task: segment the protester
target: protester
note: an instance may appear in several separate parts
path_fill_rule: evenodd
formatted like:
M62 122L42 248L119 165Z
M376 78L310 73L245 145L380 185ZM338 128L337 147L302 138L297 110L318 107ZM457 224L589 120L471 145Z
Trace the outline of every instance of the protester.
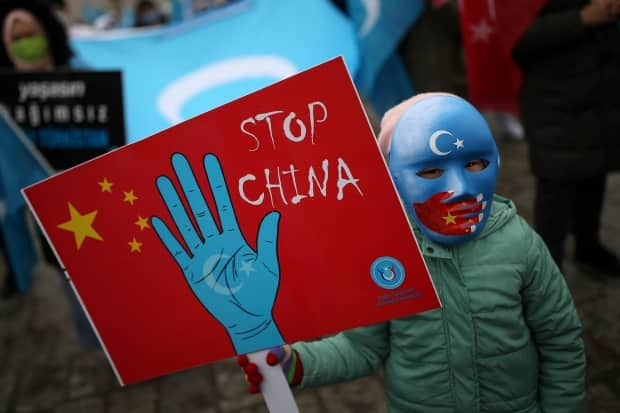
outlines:
M559 412L563 413L580 412L584 394L585 357L580 322L565 280L541 239L516 212L514 203L494 193L499 163L499 155L491 133L482 116L466 101L454 95L434 93L419 95L396 106L383 116L379 143L386 156L389 169L408 213L426 263L442 303L441 309L352 330L318 341L294 344L291 351L284 347L270 351L266 361L272 365L280 362L291 384L306 387L345 381L371 374L384 367L388 411L393 412ZM256 366L242 356L238 359L255 391L261 379Z
M57 63L60 67L67 65L72 54L71 50L68 46L68 42L64 26L54 15L52 9L47 5L35 1L27 0L20 1L12 0L3 0L0 4L0 23L2 30L2 42L0 48L0 68L19 70L51 70ZM7 297L17 292L17 287L12 270L7 257L5 257L8 269L1 295ZM3 257L8 240L0 239Z
M0 5L0 19L2 30L2 43L0 49L0 67L18 70L49 70L68 67L73 54L69 44L65 27L50 5L34 0L1 0Z
M570 230L574 234L575 244L574 258L580 266L620 276L620 259L602 244L599 236L607 173L620 168L620 148L617 144L620 128L620 32L618 28L618 17L620 13L620 0L549 0L514 47L513 54L524 76L520 99L520 104L527 138L529 142L531 169L536 178L534 221L535 227L547 244L557 264L562 267L565 256L565 242Z
M68 69L77 64L72 59L74 55L69 43L66 28L50 3L37 0L0 0L0 22L2 30L2 43L0 49L0 68L11 69L18 71L47 71L61 69ZM68 291L76 323L79 338L82 345L88 348L98 348L99 344L73 292ZM17 290L13 272L7 259L9 270L1 293L5 297L15 294ZM42 239L43 250L47 263L56 266L59 273L64 277L64 273L58 265L53 252L47 243ZM6 251L6 245L10 240L0 238L2 251Z
M136 4L135 16L135 20L134 27L142 27L158 25L165 24L168 20L166 16L162 13L158 6L154 1L150 0L141 0Z

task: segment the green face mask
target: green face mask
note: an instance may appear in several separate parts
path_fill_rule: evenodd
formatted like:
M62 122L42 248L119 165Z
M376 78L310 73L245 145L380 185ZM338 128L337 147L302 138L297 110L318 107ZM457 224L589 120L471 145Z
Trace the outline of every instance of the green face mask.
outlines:
M35 63L47 56L49 48L47 38L42 35L34 35L36 36L26 37L13 42L10 46L11 54L19 59L29 63Z

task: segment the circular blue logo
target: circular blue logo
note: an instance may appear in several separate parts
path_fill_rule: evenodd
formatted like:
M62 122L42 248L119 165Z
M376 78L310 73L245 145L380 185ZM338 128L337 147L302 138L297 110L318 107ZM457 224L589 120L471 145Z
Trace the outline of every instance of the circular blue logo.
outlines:
M370 270L371 276L374 282L380 287L386 289L394 289L399 287L404 282L405 276L404 266L395 258L388 256L384 256L376 259L372 264Z

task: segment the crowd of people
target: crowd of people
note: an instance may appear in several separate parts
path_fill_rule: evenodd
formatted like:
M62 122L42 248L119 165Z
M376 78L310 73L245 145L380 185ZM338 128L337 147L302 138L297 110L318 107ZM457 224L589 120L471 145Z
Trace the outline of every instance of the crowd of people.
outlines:
M405 205L422 252L443 304L441 309L347 332L312 343L297 343L272 350L269 363L281 363L292 385L306 387L349 380L384 368L388 403L392 412L436 411L579 412L583 401L585 358L579 317L562 273L567 257L567 237L572 233L575 239L574 260L581 268L620 278L619 254L601 242L601 213L605 203L607 175L620 169L620 150L615 140L620 129L620 0L548 0L521 36L511 53L523 76L520 100L521 119L529 149L529 163L536 180L533 229L517 214L514 203L494 193L500 159L493 136L480 112L466 101L467 85L454 80L465 73L460 57L456 2L442 2L427 14L431 33L446 21L453 21L449 31L442 31L445 43L452 46L439 65L448 72L426 80L412 61L410 75L419 91L443 92L420 94L384 113L378 140L399 193ZM0 68L17 71L69 69L79 65L67 39L66 8L62 1L26 0L0 0L0 24L2 28ZM433 131L451 129L469 142L468 150L439 157L424 144ZM141 27L169 23L171 16L157 1L137 0L133 26ZM422 206L439 193L446 195L441 206L454 212L460 230L455 233L442 231L447 222L436 221ZM84 344L94 340L77 302L74 315ZM240 362L256 392L261 380L254 366L241 356ZM17 293L10 266L5 266L3 297ZM421 27L413 27L401 53L415 46L415 34ZM223 2L196 2L196 12ZM57 265L50 248L45 248L47 263ZM2 251L9 239L0 239ZM481 194L486 202L475 202Z

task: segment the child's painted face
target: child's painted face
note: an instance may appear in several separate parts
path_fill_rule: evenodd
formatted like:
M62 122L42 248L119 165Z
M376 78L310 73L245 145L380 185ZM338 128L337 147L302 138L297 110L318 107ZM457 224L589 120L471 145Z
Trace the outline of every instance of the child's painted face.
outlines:
M388 165L400 195L421 231L429 238L438 243L449 246L459 245L472 239L480 234L489 216L499 165L498 151L490 131L483 117L467 102L455 96L437 95L422 99L405 111L395 128L391 142Z
M47 37L42 27L33 15L24 10L14 10L7 15L3 23L3 39L8 55L18 70L52 69L52 65Z

